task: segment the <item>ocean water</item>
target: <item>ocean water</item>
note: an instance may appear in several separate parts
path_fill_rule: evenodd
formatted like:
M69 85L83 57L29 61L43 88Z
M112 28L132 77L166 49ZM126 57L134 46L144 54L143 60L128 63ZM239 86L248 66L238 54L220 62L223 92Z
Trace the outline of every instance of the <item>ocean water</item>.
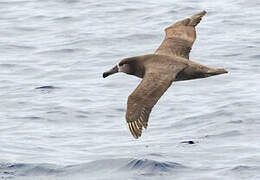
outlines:
M47 180L56 179L60 180L67 179L118 179L145 180L143 179L219 180L260 179L260 25L260 1L232 0L213 1L177 0L150 1L90 0L0 0L0 160L0 179L40 179ZM141 138L136 140L131 136L124 118L127 98L141 80L121 73L102 79L102 73L112 67L122 58L153 53L164 38L164 28L179 20L190 16L203 10L208 12L197 28L197 38L189 59L211 67L226 68L230 73L205 79L173 83L151 112L148 129L144 131Z

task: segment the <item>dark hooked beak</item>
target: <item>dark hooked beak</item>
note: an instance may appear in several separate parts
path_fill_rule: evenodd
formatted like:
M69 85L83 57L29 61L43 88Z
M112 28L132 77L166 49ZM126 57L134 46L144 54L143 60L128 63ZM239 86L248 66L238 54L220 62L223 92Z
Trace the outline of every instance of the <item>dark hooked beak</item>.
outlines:
M104 72L103 74L103 78L106 78L108 76L118 72L118 67L116 66L114 67L108 71Z

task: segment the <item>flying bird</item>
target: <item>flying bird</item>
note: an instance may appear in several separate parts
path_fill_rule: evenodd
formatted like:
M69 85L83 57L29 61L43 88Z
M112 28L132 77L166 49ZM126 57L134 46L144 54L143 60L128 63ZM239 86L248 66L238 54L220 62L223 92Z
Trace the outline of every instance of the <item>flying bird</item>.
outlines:
M128 97L127 106L126 119L130 131L134 138L138 138L141 136L143 128L147 128L149 117L153 107L164 93L171 85L175 81L181 81L208 77L225 73L228 72L224 69L217 69L208 67L192 61L189 58L189 54L196 37L196 32L195 28L205 14L206 14L206 10L201 12L183 20L179 21L165 29L165 38L155 53L146 55L127 58L122 59L119 63L110 70L103 73L103 78L118 72L123 72L127 74L136 76L143 79L137 87Z

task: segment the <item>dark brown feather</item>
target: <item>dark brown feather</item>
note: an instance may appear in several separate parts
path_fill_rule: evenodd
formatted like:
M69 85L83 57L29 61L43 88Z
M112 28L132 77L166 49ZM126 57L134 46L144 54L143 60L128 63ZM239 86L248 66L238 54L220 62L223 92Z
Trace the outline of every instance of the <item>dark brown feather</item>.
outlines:
M140 137L142 132L142 127L147 128L149 116L154 106L160 98L169 87L175 79L178 73L182 70L187 66L185 63L177 61L173 64L169 57L169 61L159 62L157 64L153 64L153 66L148 66L144 78L138 86L134 91L128 98L127 106L126 119L130 130L132 135L136 138Z
M164 40L156 51L155 54L165 55L170 56L180 56L189 59L189 54L191 50L193 44L196 38L196 33L195 26L200 22L202 17L206 14L206 11L203 11L190 17L180 21L165 29L166 35Z

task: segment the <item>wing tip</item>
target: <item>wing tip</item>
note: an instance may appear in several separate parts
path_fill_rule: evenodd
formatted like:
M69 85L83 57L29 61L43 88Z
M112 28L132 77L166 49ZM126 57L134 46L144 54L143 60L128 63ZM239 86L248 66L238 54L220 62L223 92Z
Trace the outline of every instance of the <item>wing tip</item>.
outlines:
M197 14L198 15L202 16L201 17L205 15L207 12L208 11L204 10Z
M206 10L204 10L191 16L191 18L195 18L202 17L207 13Z
M127 123L130 131L132 135L135 139L139 139L137 138L141 137L143 128L143 126L146 130L147 128L147 124L142 122L141 120L138 120L130 122Z
M137 139L140 137L141 137L142 131L142 127L138 126L136 122L136 121L132 122L128 122L128 126L131 133L134 138Z
M183 20L178 21L174 24L164 29L166 32L169 28L170 29L173 27L180 25L188 26L192 26L194 27L198 24L199 24L202 18L207 12L208 11L204 10L200 12L191 16L191 17L183 19Z
M198 24L199 24L202 18L207 12L204 10L190 17L190 21L191 20L189 24L190 26L194 26L194 27Z

